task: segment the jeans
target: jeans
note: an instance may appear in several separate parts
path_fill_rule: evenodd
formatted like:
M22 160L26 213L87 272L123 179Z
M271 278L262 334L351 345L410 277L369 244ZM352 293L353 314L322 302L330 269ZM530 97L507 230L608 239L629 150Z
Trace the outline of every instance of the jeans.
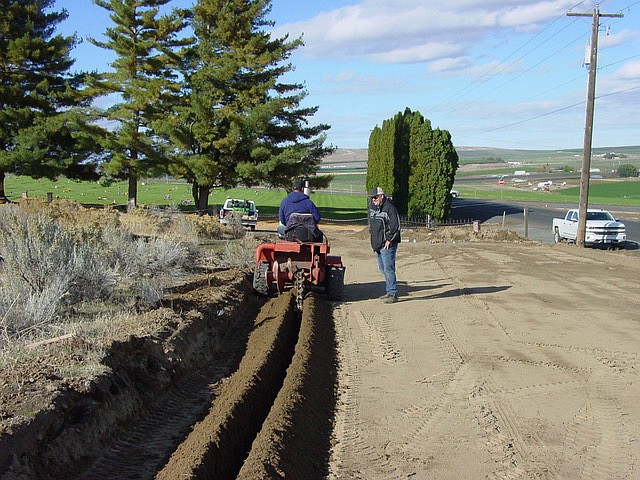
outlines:
M377 254L378 265L379 271L385 276L386 292L387 295L397 297L397 282L395 268L395 261L398 244L392 244L388 249L382 248Z

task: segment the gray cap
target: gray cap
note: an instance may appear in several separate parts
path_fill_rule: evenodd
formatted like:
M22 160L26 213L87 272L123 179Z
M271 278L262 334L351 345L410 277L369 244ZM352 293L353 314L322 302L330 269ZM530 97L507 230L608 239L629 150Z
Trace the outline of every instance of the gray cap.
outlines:
M376 187L372 189L368 196L371 197L375 197L380 195L384 195L384 192L382 188L380 187Z
M294 190L302 190L304 186L303 180L297 179L293 181L292 188Z

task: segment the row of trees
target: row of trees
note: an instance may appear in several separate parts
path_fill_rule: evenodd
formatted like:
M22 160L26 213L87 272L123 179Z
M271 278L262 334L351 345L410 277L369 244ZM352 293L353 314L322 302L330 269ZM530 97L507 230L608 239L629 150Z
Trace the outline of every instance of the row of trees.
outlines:
M631 164L623 164L618 167L617 172L619 176L625 178L634 177L638 176L638 170L635 165Z
M415 216L423 216L430 215L438 220L447 217L451 204L450 191L453 185L459 160L449 132L445 130L433 129L430 121L418 113L406 108L404 112L400 112L392 118L383 121L382 127L377 126L372 130L369 141L367 176L366 184L368 191L376 186L381 186L386 193L393 193L394 202L400 213Z
M0 51L0 198L5 198L4 181L6 173L52 178L62 176L79 179L129 180L128 209L136 207L138 177L168 174L191 182L194 201L199 211L206 211L211 188L262 185L289 188L292 178L313 175L322 158L334 149L324 146L328 124L308 125L317 108L300 106L307 95L303 84L282 82L282 77L294 68L288 58L302 43L301 39L275 38L266 30L274 24L266 19L271 7L271 0L198 0L192 9L174 9L166 15L160 12L171 0L92 0L107 11L113 24L105 31L105 41L90 39L93 44L116 54L110 72L72 73L72 51L79 40L75 36L65 37L55 33L56 27L69 16L66 11L54 11L55 0L0 0L2 38ZM113 106L102 110L94 107L97 97L107 97ZM331 177L314 177L315 187L326 186Z

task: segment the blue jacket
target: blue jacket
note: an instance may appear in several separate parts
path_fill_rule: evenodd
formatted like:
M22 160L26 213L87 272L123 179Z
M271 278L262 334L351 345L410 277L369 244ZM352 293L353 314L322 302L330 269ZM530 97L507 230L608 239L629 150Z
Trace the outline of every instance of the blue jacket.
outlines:
M321 217L320 212L310 198L304 193L297 191L292 191L281 203L279 210L279 222L286 226L290 226L287 223L291 214L294 213L311 213L316 223L320 221Z

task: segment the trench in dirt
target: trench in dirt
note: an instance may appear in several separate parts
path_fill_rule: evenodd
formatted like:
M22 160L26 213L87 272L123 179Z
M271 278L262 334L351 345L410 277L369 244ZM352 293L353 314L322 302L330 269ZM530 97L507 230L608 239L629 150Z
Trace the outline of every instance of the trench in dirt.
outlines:
M112 378L100 380L88 394L70 392L58 401L60 405L18 433L13 442L2 439L1 445L12 459L7 470L0 464L0 479L43 478L107 479L244 478L325 478L327 474L336 386L336 347L331 305L314 294L305 296L302 313L294 312L294 298L290 291L263 304L254 297L246 279L237 288L236 310L226 318L220 318L214 305L205 305L202 317L188 323L188 333L175 329L163 341L135 338L115 349L107 360L115 367ZM173 309L186 309L188 303L183 299L173 305ZM126 364L126 374L116 367Z

